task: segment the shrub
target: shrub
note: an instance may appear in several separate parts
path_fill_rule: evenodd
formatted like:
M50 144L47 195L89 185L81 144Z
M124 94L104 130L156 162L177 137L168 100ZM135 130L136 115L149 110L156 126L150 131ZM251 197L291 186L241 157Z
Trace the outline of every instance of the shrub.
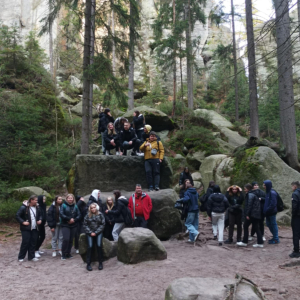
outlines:
M21 203L10 199L3 201L0 202L0 222L9 222L16 221L15 216L17 212L21 205Z

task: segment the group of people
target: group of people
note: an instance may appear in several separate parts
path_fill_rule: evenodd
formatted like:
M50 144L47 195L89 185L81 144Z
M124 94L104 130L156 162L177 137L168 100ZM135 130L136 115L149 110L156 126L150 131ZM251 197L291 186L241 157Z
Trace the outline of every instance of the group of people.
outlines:
M119 190L114 190L114 202L112 197L108 197L105 203L100 199L101 191L96 189L92 192L87 203L85 201L83 197L68 194L64 202L61 196L57 196L47 211L46 210L45 196L40 196L32 195L28 200L24 201L17 213L16 218L19 223L22 236L22 241L18 258L21 263L28 252L28 261L38 261L43 253L40 248L45 238L45 224L47 222L52 234L52 256L56 257L58 252L61 256L61 260L72 259L71 251L74 239L76 252L79 253L79 237L81 233L85 233L88 247L86 256L87 270L92 271L91 263L92 251L94 244L97 249L99 265L98 269L103 270L102 238L104 237L112 241L117 241L122 230L126 227L140 227L147 228L150 215L152 208L152 201L149 195L143 192L140 184L137 184L134 192L129 199L121 195Z

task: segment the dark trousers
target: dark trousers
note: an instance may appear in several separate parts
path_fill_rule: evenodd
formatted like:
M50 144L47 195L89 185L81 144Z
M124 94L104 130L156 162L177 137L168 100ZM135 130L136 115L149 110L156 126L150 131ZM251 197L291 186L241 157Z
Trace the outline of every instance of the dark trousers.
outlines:
M145 165L146 177L149 189L151 187L159 187L160 179L160 163L159 159L148 159L146 160L145 161Z
M300 230L300 216L293 216L291 222L292 229L293 235L293 240L294 252L300 253L299 252L299 248Z
M141 141L142 139L142 135L144 131L142 130L136 130L136 134L139 140Z
M140 143L141 143L139 139L138 139L134 141L132 141L134 142L130 145L128 141L124 141L122 146L123 152L124 150L124 155L127 155L127 150L132 149L135 151L138 151L139 149Z
M104 231L103 234L104 238L108 239L108 240L112 241L114 240L112 234L113 229L114 225L114 223L110 224L106 222L105 225Z
M78 251L79 247L79 239L80 235L84 232L83 229L83 225L80 221L79 223L78 221L75 234L75 249L77 249Z
M105 147L107 151L109 151L115 149L117 150L115 151L119 151L120 149L120 145L119 141L116 140L115 142L116 146L114 146L110 143L107 143L106 141Z
M62 227L63 240L62 247L62 252L63 256L67 256L66 255L71 253L72 245L73 245L73 241L76 231L76 226L72 227L68 227L64 226L65 227Z
M249 227L252 223L252 225L255 229L255 231L257 235L257 244L263 244L262 235L259 226L259 219L251 218L249 219L251 220L246 219L244 223L244 235L243 240L242 242L247 244L248 243L249 231Z
M35 228L34 230L28 231L21 231L22 237L22 242L20 247L20 251L18 257L18 259L24 259L26 255L27 251L28 253L28 260L32 260L35 256L35 250L38 237L38 232Z
M264 225L265 217L261 217L263 218L259 220L259 226L262 236L264 236ZM255 231L253 226L252 225L251 232L251 236L254 236L256 232Z
M242 211L236 211L233 213L229 211L228 213L229 225L229 233L228 238L229 240L233 240L234 227L236 223L237 225L237 240L240 241L241 241L242 231Z
M93 237L89 235L86 235L87 239L88 248L87 250L86 261L88 265L91 263L92 253L93 247L95 244L97 248L98 258L99 263L102 262L102 245L103 233L101 233L98 235Z
M43 223L40 225L38 225L38 238L36 244L35 251L38 251L45 239L46 234L45 231L45 224Z
M145 218L141 216L137 216L135 220L134 219L133 227L138 227L147 228L147 224L148 222L144 219Z

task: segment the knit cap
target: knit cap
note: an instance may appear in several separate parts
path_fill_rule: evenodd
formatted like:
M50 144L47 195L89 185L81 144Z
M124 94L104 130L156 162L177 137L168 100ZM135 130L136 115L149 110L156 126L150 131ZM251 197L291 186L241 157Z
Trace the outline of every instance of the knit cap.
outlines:
M149 125L145 125L145 129L146 127L148 134L151 130L153 128Z

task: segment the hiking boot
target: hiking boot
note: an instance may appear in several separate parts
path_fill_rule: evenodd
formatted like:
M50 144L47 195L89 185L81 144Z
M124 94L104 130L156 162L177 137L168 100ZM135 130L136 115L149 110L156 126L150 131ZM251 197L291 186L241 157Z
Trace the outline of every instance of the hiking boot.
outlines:
M92 271L92 268L90 264L87 264L86 270L87 269L88 271Z
M292 258L300 258L300 253L298 252L292 252L293 253L289 254L289 257Z
M237 242L236 245L242 247L247 247L247 244L242 242Z
M233 242L233 240L232 239L228 239L223 243L226 244L232 244Z

